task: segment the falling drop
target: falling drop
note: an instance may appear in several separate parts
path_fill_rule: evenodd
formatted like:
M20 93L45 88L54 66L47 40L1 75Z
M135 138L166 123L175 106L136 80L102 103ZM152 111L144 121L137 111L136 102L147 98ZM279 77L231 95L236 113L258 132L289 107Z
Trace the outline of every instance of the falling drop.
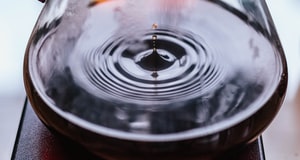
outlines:
M152 26L152 29L157 29L158 28L158 24L156 23L155 22Z
M153 53L151 54L155 55L154 58L154 62L152 63L156 64L158 59L157 59L159 55L157 52L156 45L157 35L154 33L152 36ZM155 69L151 75L152 77L157 78L159 76L157 72L157 69ZM152 26L152 29L156 30L158 26L155 22Z
M153 52L156 52L156 45L157 35L154 33L152 36ZM155 29L153 30L157 29L158 26L155 22L152 26L152 29Z
M158 76L157 72L155 71L150 75L154 78L157 78Z
M154 30L151 35L151 41L149 41L149 47L151 47L148 53L143 56L137 63L140 67L144 69L152 72L151 75L155 79L159 77L159 71L163 70L168 68L174 64L176 60L176 57L172 57L172 55L168 54L164 51L167 45L164 41L160 40L157 34L158 32L154 31L158 29L158 25L159 24L155 23L152 25L152 29Z

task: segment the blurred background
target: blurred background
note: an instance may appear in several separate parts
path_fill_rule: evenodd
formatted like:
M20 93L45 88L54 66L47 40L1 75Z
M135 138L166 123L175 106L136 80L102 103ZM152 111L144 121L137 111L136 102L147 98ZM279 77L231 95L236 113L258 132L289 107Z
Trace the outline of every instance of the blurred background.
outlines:
M0 160L9 160L11 156L16 135L22 110L25 98L25 93L23 83L22 72L23 58L26 46L28 40L36 20L43 5L36 0L10 0L6 1L2 0L0 2L0 74Z
M264 142L264 146L267 160L300 160L300 90L299 86L300 82L300 0L267 0L270 11L272 16L280 38L287 58L289 70L289 83L288 90L285 102L276 118L264 133L263 136Z
M36 0L29 0L23 1L10 0L8 1L0 1L0 91L0 160L10 160L22 111L25 98L22 73L23 58L28 39L32 30L39 13L44 5ZM300 80L300 0L266 0L267 2L287 57L289 72L289 86L287 96L284 105L273 122L263 134L264 146L267 160L300 160Z

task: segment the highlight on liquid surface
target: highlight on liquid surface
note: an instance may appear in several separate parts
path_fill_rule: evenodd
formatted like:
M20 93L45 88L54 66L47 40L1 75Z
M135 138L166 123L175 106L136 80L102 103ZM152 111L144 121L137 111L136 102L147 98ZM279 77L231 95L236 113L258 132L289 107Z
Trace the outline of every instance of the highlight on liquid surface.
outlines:
M67 12L55 21L57 25L52 28L44 29L44 39L33 39L36 43L31 48L30 66L29 70L35 87L46 103L53 109L70 120L88 126L96 132L124 137L135 135L150 137L175 134L184 136L188 134L195 136L209 133L235 123L255 112L265 103L274 91L280 80L282 72L282 66L279 54L263 27L252 19L235 10L215 2L194 0L166 0L142 1L136 0L130 1L113 0L87 4L86 13L80 17Z

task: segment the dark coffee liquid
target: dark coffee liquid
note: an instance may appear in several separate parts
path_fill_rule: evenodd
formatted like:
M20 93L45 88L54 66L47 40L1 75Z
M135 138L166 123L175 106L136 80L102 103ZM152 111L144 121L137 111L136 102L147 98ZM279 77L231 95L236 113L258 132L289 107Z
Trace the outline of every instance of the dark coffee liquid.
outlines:
M48 105L78 118L85 123L91 123L102 127L95 130L103 134L108 134L107 130L111 130L118 135L136 135L155 136L165 134L184 133L195 135L210 132L210 128L223 124L241 120L258 110L269 98L279 83L282 70L281 58L273 43L265 33L264 27L249 17L218 4L206 1L176 1L171 8L168 4L157 4L151 1L140 3L129 4L118 1L112 1L101 4L89 5L90 9L78 35L62 35L64 29L58 28L64 25L63 21L57 25L57 34L46 37L38 52L34 51L29 57L29 66L30 78L41 97ZM54 46L52 50L42 49Z

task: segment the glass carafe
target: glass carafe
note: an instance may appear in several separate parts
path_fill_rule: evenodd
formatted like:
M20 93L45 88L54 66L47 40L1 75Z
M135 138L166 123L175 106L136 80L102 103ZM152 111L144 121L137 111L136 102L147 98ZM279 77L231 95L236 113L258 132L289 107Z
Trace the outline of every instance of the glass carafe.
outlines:
M230 150L255 140L270 123L280 108L285 95L287 83L287 69L285 57L273 23L264 0L47 0L30 38L24 61L24 79L27 95L37 115L47 127L85 147L94 154L107 159L171 159L215 158Z

